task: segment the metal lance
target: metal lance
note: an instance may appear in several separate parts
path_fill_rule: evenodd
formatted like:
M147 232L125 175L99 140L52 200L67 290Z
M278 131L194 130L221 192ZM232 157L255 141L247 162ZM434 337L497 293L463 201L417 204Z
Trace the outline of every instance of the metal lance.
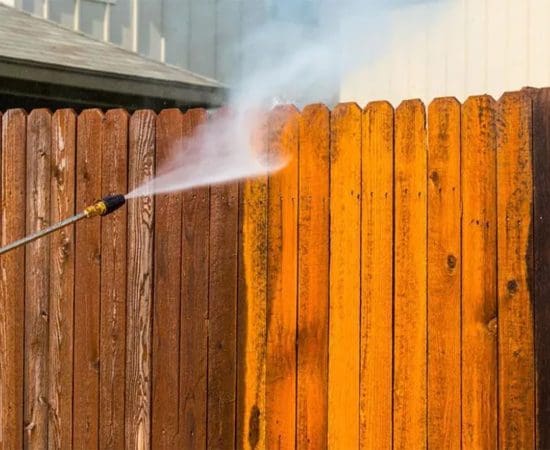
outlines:
M73 216L63 220L55 224L29 235L12 243L0 248L0 255L8 252L21 246L23 246L40 238L83 219L99 216L105 216L115 211L124 205L126 200L124 195L117 194L105 196L104 198L89 206L79 213Z

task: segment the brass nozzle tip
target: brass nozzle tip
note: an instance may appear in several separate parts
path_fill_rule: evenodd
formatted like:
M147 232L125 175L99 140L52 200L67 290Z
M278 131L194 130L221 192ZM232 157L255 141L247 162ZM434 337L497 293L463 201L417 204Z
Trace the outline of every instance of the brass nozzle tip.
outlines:
M104 215L107 211L107 206L103 200L101 200L92 205L91 205L84 209L84 214L85 214L87 218Z

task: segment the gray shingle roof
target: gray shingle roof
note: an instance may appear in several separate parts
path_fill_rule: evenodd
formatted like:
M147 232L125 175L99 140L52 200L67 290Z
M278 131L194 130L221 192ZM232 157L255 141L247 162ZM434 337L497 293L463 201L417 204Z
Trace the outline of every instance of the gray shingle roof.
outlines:
M29 67L36 67L73 72L93 77L100 77L106 82L105 78L112 78L119 81L130 80L134 82L131 90L146 85L157 85L155 92L159 92L159 85L163 88L161 93L170 95L174 88L197 89L219 97L220 91L224 91L225 87L215 80L194 73L189 71L152 60L109 43L97 40L81 33L70 30L50 21L39 18L7 6L0 5L0 61L19 64L28 63ZM20 75L31 78L27 70L23 70ZM18 72L12 69L12 75ZM104 90L109 90L107 84Z

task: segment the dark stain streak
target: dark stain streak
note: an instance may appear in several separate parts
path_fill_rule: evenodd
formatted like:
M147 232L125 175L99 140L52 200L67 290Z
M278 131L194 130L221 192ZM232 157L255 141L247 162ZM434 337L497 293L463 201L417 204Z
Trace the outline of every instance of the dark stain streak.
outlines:
M250 411L249 420L249 431L248 440L251 448L255 449L259 441L260 433L259 426L261 413L257 405L254 405Z

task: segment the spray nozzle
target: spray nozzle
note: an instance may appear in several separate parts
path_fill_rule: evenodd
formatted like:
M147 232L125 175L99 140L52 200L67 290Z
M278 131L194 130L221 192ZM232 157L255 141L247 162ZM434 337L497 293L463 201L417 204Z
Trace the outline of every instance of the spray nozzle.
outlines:
M85 207L84 213L86 217L103 216L107 215L115 211L125 204L125 196L118 194L106 196L101 200L86 208Z

